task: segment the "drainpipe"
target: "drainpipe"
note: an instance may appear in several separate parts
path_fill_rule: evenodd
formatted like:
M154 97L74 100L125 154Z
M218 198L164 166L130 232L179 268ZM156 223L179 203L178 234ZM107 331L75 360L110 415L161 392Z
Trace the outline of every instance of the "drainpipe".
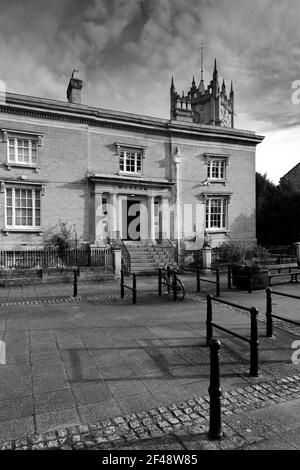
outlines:
M177 146L175 152L173 159L175 165L176 181L176 229L177 247L178 259L178 263L179 265L180 257L180 246L181 224L180 202L180 168L179 168L181 161L182 158L180 152L180 150Z

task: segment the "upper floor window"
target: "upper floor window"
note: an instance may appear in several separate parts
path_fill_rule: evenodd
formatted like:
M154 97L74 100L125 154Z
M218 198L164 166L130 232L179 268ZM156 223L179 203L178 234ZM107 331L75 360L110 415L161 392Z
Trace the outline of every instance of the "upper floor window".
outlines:
M128 174L132 175L141 176L143 172L143 160L145 157L145 152L147 147L129 144L115 143L117 150L117 155L119 158L119 172L122 174Z
M3 133L3 142L5 142L7 146L7 160L6 165L9 170L14 166L18 166L34 168L37 173L39 169L38 165L39 163L39 148L42 144L42 134L28 132L10 129L0 129Z
M221 182L225 184L227 177L226 171L228 163L229 155L228 155L205 154L206 161L207 167L207 176L208 182Z
M223 160L218 159L216 160L210 160L208 164L208 168L207 175L208 179L215 180L225 180L225 161Z
M34 139L14 137L8 137L8 163L18 163L20 164L36 166L38 162L38 140Z
M120 161L119 159L120 167L120 171L123 172L129 173L140 174L142 173L142 153L138 151L124 150L122 150L120 154Z

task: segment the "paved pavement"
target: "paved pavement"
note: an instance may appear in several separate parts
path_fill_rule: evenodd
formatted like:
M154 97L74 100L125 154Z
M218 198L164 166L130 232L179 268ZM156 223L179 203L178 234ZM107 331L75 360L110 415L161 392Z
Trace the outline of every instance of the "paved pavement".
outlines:
M300 415L298 411L300 396L300 367L291 363L291 344L299 335L299 328L276 322L275 338L265 338L264 310L265 306L265 294L261 291L250 294L233 290L229 293L223 289L222 298L250 306L258 306L262 315L259 323L260 345L260 377L249 378L249 348L247 344L220 331L215 332L222 342L221 358L224 428L227 437L217 444L207 440L208 410L209 353L205 345L205 319L206 315L205 294L211 287L209 283L201 295L195 293L195 281L187 275L184 279L188 292L187 298L182 302L173 303L167 296L159 299L156 293L157 279L138 278L139 293L137 306L131 305L129 297L121 301L118 296L119 282L79 284L80 299L71 299L72 286L67 284L0 288L0 338L6 342L7 365L0 365L0 440L6 448L93 447L106 448L115 447L187 449L206 448L298 448L300 444ZM249 335L249 315L230 307L214 304L214 319L241 334ZM274 296L274 311L291 318L298 318L297 302ZM279 290L299 295L298 285L283 285Z

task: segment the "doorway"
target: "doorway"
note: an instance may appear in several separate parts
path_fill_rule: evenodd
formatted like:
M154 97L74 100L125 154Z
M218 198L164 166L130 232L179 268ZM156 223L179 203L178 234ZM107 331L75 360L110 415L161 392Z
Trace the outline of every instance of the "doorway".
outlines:
M126 240L131 241L140 241L141 239L140 229L141 229L140 225L141 211L140 205L140 201L132 200L127 200L127 235Z

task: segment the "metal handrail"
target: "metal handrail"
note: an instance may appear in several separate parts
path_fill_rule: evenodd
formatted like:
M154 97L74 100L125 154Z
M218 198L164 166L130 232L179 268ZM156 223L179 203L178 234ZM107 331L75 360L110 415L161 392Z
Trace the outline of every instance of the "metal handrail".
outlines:
M197 292L200 292L200 281L210 283L215 284L216 288L216 296L219 297L220 295L220 273L218 268L215 269L216 273L216 279L215 281L203 278L200 277L200 273L201 269L198 265L196 271L197 288Z
M172 243L170 239L166 236L166 232L162 232L163 236L163 238L161 239L157 239L158 243L164 241L166 241L169 246L170 247L165 247L167 248L171 248L173 252L174 258L175 260L175 248Z
M122 299L123 299L125 294L124 290L125 288L131 291L132 291L132 303L135 304L136 304L137 298L137 288L136 277L136 273L128 273L131 277L132 275L132 286L129 286L124 283L124 278L125 274L123 270L121 270L120 289L121 300Z
M213 336L213 329L214 327L231 335L239 339L248 343L250 347L250 376L258 376L258 371L259 367L258 362L258 328L257 323L258 309L254 307L249 307L237 304L221 299L216 298L211 295L207 295L207 300L206 339L208 345ZM250 313L250 338L241 335L222 326L218 324L213 321L212 308L212 302L216 302L227 305L242 309Z
M282 321L293 324L297 326L300 326L300 322L293 320L274 314L272 310L272 294L273 294L294 299L300 300L300 296L298 296L291 294L284 293L282 292L274 291L270 288L266 288L266 337L272 337L273 335L273 323L272 318L275 318Z

